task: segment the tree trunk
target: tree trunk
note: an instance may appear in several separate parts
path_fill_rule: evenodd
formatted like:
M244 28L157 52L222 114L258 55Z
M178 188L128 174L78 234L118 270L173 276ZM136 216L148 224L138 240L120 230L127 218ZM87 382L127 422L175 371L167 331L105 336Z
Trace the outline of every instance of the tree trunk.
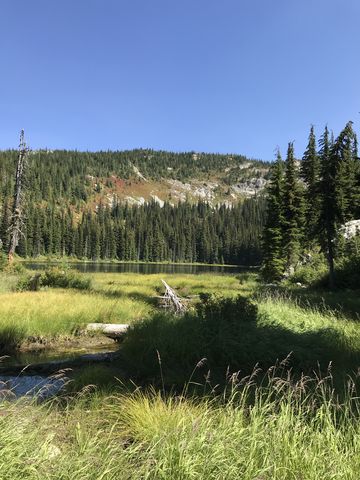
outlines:
M10 230L10 240L8 254L8 261L10 265L13 263L15 251L19 241L21 234L22 236L23 217L22 208L24 172L26 163L26 159L28 150L24 140L24 131L22 130L20 135L19 154L17 164L15 180L15 187L13 207Z

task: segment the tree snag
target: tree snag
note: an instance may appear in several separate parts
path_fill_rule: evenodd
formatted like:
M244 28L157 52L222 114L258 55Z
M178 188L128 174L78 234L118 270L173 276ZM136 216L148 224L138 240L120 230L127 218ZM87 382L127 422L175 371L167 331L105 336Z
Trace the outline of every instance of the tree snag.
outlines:
M24 130L21 130L20 136L19 151L15 179L15 187L13 205L10 228L10 240L8 254L8 263L11 264L13 263L14 254L20 238L23 233L22 229L24 224L23 209L24 174L26 168L29 149L26 145L24 138Z

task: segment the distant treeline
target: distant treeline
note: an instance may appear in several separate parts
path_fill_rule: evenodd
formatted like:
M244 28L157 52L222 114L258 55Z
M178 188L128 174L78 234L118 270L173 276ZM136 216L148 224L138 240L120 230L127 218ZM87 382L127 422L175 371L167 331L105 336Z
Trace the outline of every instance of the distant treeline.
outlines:
M62 209L48 205L40 209L36 203L30 203L27 209L23 236L20 241L17 251L20 256L57 255L91 259L113 259L126 260L222 263L239 264L257 264L261 261L260 244L260 234L263 223L265 209L264 198L246 200L233 208L222 206L215 209L204 203L193 205L186 202L174 207L167 203L162 208L155 202L139 206L129 206L125 204L118 204L111 208L100 204L96 212L86 211L79 216L70 207ZM2 210L0 236L4 242L4 251L7 247L10 209L5 206Z

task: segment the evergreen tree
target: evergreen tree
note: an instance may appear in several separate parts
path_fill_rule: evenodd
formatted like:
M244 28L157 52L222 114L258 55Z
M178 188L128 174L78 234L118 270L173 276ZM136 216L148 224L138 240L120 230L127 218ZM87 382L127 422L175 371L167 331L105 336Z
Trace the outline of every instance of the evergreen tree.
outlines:
M303 190L299 180L299 174L294 155L294 150L293 143L289 143L285 165L284 202L284 255L287 269L294 268L298 261L302 250L302 242L304 238L304 203Z
M318 224L319 241L326 255L329 267L329 277L330 287L333 288L335 284L334 273L334 245L337 229L336 194L336 164L333 153L330 151L329 134L328 128L325 126L325 131L319 142L320 148L321 179L320 184L320 212Z
M357 141L355 133L352 126L352 122L348 122L344 129L342 130L331 149L331 153L336 171L335 185L336 195L336 212L339 220L343 223L353 218L356 208L357 184L358 167L357 150Z
M309 246L313 246L315 241L315 235L317 227L319 214L319 194L318 196L320 169L320 161L317 153L315 133L313 125L311 127L308 144L301 163L301 177L306 185L305 198L305 233L307 242Z
M278 151L276 160L271 167L270 174L270 181L267 190L267 217L264 230L263 239L263 267L262 272L265 279L270 280L279 280L284 272L285 265L284 252L283 253L284 240L284 165L279 151Z

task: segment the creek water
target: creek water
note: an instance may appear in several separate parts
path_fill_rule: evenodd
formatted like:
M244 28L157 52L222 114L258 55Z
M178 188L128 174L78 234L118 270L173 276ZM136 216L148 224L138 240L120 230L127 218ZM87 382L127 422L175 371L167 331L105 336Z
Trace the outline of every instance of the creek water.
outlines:
M59 393L64 387L68 379L65 375L57 375L27 374L27 370L36 367L37 365L56 364L59 362L59 370L61 370L61 362L75 361L85 355L90 355L103 354L115 352L119 347L116 342L112 341L101 345L79 348L79 347L63 349L49 350L34 352L17 352L15 355L0 357L0 399L14 399L25 396L40 399L45 399ZM16 375L6 373L18 368L22 370Z

